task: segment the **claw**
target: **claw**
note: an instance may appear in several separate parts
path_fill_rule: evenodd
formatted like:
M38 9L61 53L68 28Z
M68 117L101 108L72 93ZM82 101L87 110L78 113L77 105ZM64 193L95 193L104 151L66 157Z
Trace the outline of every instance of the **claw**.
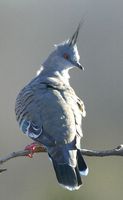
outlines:
M36 143L32 143L32 144L26 146L25 149L26 150L32 151L27 155L27 157L32 158L33 158L33 155L35 152L37 145Z

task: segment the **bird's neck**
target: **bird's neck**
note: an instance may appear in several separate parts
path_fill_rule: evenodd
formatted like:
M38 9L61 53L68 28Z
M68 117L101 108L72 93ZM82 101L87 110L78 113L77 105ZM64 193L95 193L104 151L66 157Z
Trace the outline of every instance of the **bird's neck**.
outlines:
M69 70L67 69L65 69L61 71L57 71L55 72L55 76L56 76L62 80L65 84L69 85L69 81L70 77L69 74Z
M56 70L56 68L52 67L48 68L44 66L41 66L40 70L37 72L37 76L38 75L43 78L43 77L48 78L48 77L60 79L62 81L66 84L69 85L69 80L70 78L69 73L69 69L62 69Z
M44 62L40 70L40 76L43 77L49 78L47 77L56 78L62 80L64 83L65 84L69 85L69 77L70 79L69 72L70 67L64 60L64 59L57 55L55 51L53 52L52 52Z
M39 76L48 78L49 77L60 79L62 81L66 84L69 85L69 80L70 78L69 73L69 69L71 69L67 66L65 69L64 63L58 59L56 58L55 60L53 57L53 60L51 54L48 58L43 64L38 72L38 74Z

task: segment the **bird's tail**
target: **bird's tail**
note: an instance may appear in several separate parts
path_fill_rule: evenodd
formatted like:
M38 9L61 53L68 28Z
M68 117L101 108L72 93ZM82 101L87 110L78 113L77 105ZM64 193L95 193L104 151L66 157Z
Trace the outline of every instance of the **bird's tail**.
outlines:
M87 175L88 171L88 169L84 160L79 150L78 149L77 155L77 159L78 163L76 167L73 167L67 164L60 164L52 158L51 157L53 164L57 179L59 183L60 184L67 189L73 191L71 190L75 190L79 189L82 184L81 175Z
M79 171L82 177L83 176L87 176L89 171L89 170L87 166L81 153L80 150L77 150L77 154L78 164Z

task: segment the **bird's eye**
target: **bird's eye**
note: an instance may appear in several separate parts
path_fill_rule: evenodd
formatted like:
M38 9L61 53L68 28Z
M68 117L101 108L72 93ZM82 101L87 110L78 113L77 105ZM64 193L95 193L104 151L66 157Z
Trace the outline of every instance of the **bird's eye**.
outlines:
M65 52L63 56L67 61L69 59L69 55L66 53Z

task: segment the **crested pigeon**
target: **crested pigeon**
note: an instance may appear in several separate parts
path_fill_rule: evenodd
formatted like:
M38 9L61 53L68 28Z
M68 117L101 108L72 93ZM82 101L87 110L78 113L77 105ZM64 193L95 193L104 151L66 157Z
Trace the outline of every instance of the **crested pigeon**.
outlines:
M17 97L16 102L15 110L16 116L19 126L23 133L39 144L43 144L47 150L49 156L52 162L58 182L67 189L72 191L79 189L82 184L81 175L88 175L88 168L81 154L80 149L80 141L82 137L82 117L85 117L86 113L83 101L77 96L73 89L70 85L69 80L69 70L74 67L84 69L79 60L80 58L76 44L80 27L80 23L75 32L71 38L55 46L54 50L52 52L44 62L38 72L36 77L31 80L20 92Z

